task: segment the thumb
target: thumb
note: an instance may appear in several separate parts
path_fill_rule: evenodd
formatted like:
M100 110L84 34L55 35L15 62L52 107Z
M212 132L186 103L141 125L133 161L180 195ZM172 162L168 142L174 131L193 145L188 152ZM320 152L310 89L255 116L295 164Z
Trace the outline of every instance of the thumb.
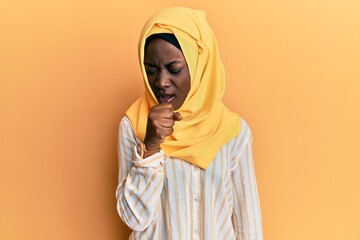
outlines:
M183 118L180 113L176 112L173 112L173 120L177 121L181 121Z

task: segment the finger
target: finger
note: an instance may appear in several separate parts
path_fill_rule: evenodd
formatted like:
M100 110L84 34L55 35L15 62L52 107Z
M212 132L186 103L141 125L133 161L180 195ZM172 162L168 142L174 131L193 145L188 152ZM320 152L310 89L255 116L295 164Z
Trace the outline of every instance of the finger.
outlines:
M173 120L176 121L181 121L183 118L179 112L173 112Z
M173 120L173 112L171 110L167 109L161 109L163 110L159 111L158 116L162 119L166 119Z
M174 125L174 120L172 119L163 119L163 120L159 122L160 127L167 128L172 128Z
M169 128L165 129L163 133L164 133L163 137L166 138L166 137L171 135L173 132L173 128Z
M148 114L151 115L151 119L152 118L156 119L154 118L167 119L173 119L173 112L169 109L163 108L159 108L161 109L154 109Z
M172 110L172 104L170 103L164 102L166 103L161 103L157 105L154 106L157 108L164 108Z

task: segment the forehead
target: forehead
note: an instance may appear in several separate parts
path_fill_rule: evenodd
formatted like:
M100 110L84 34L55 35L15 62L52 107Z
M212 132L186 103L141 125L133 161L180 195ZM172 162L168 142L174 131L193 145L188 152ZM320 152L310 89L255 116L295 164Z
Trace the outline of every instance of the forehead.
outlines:
M182 51L167 41L161 38L155 38L150 41L145 50L144 62L145 61L165 61L174 60L185 61L184 55L183 55Z

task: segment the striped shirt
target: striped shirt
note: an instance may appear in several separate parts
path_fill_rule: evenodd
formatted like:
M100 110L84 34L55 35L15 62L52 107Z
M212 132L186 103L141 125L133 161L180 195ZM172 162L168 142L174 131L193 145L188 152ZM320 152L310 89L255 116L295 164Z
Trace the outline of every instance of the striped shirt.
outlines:
M185 161L168 156L161 151L142 160L136 149L136 144L140 141L134 134L129 119L125 116L120 123L119 132L118 152L119 168L118 184L116 192L117 204L117 211L122 219L133 231L128 239L158 239L191 240L203 239L220 240L230 239L253 240L263 240L261 216L251 148L252 139L250 129L243 119L241 123L242 128L240 133L221 148L212 162L205 171Z

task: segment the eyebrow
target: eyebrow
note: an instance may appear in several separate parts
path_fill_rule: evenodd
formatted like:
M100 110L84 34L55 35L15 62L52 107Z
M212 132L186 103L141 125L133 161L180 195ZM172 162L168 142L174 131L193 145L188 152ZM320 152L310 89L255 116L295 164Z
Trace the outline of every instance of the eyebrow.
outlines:
M174 60L176 61L173 61L169 63L165 64L165 67L168 67L174 64L177 64L182 62L178 60ZM144 65L147 65L151 67L157 67L157 66L153 64L148 62L144 62Z

